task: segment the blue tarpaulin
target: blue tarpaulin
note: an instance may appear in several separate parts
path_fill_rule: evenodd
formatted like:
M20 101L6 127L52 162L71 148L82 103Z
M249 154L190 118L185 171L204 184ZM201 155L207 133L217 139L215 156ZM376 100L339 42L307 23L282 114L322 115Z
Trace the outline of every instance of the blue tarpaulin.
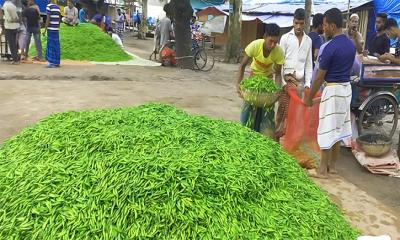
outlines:
M212 6L217 6L225 3L225 0L192 0L190 1L193 9L201 9Z
M375 10L376 14L377 13L383 12L388 14L390 16L388 17L396 18L399 23L400 23L400 1L398 0L374 0Z

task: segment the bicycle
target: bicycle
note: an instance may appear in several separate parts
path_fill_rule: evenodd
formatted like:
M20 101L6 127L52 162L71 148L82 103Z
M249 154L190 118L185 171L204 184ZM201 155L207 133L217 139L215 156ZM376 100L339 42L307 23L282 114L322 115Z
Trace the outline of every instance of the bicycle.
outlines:
M175 53L176 51L176 44L174 40L170 40L160 48L159 53L160 60L163 66L170 66L176 65L176 59L192 58L194 62L193 63L193 70L208 71L212 70L214 66L215 62L215 57L211 54L207 54L207 51L198 44L197 40L192 40L191 56L176 57ZM150 58L156 54L156 52L153 52Z
M207 54L205 48L200 47L197 40L192 40L192 49L191 49L194 60L194 66L197 68L194 70L209 71L213 69L215 63L215 59L213 55L211 54Z

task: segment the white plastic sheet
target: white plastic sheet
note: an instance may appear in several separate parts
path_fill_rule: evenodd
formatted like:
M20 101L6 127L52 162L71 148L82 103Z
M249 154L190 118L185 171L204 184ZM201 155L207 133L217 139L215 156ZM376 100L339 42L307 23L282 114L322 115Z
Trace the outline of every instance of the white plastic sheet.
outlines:
M226 21L227 21L227 17L225 16L217 16L212 19L207 21L206 21L200 29L200 32L204 33L206 35L211 35L211 33L224 33Z

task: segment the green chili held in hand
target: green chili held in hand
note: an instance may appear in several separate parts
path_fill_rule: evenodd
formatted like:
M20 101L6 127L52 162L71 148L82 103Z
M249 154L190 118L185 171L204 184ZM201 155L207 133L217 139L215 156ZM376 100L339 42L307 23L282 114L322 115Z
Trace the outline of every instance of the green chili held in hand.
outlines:
M242 90L246 90L254 92L277 93L281 88L277 86L273 79L268 78L264 76L258 75L254 76L252 76L241 81L240 86Z

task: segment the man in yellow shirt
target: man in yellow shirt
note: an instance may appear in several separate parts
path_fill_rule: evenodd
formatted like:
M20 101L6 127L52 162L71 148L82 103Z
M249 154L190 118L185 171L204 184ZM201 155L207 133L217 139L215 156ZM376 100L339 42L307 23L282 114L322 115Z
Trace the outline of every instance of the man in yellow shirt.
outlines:
M278 85L281 85L281 68L284 63L285 56L280 46L278 46L280 30L279 26L275 24L267 24L265 28L265 33L263 39L259 39L252 42L246 47L244 57L239 69L237 80L237 92L241 98L240 83L243 79L246 66L252 59L251 68L251 75L263 75L272 78L275 73L275 80ZM253 129L261 132L265 128L275 131L275 123L274 119L275 115L273 107L268 109L257 109L255 114L263 116L260 122L255 122ZM253 107L244 102L242 108L240 119L242 124L245 125L249 119L251 112L254 111Z

